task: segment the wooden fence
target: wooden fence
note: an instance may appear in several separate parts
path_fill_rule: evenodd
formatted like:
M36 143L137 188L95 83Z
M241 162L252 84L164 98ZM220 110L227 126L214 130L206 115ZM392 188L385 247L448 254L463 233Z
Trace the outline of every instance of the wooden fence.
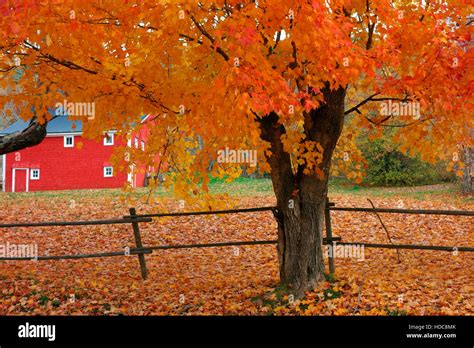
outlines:
M146 279L148 274L146 265L145 254L150 254L155 250L199 248L254 245L277 244L277 240L268 240L246 241L199 244L143 246L141 236L139 224L151 222L152 218L207 215L235 214L271 211L275 214L277 207L258 207L254 208L212 211L166 213L146 214L137 214L136 208L130 208L129 214L119 219L82 221L66 221L23 223L14 223L0 224L0 229L26 227L81 226L123 224L131 224L136 248L127 248L123 251L117 251L89 254L46 256L37 256L33 260L53 260L110 257L137 255L142 278ZM403 244L382 244L351 242L343 242L341 237L332 236L331 211L369 212L377 214L383 226L383 222L377 213L418 214L467 216L474 216L474 211L446 210L424 210L381 208L365 208L337 207L326 199L325 219L326 235L323 239L323 244L352 245L356 244L368 248L379 248L446 251L473 252L474 247L438 246ZM0 261L27 260L32 260L32 257L0 257ZM334 255L330 255L328 259L330 274L335 272Z

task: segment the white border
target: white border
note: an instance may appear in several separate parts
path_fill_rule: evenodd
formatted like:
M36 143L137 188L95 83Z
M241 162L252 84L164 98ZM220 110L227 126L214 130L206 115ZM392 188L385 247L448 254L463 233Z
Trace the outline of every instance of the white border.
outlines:
M73 135L65 135L63 138L64 148L74 148L75 138L74 140L75 136ZM72 144L70 145L67 144L66 141L67 138L72 138Z
M113 166L104 166L103 170L103 174L104 178L109 178L113 177L114 173ZM107 168L111 168L112 170L112 174L110 175L106 175L106 170Z
M49 133L45 136L48 137L56 137L71 136L69 135L76 136L82 136L82 132L64 132L60 133Z
M2 171L2 191L5 192L6 192L6 188L5 186L7 181L6 180L6 155L5 153L2 157L3 164Z
M106 133L103 140L103 145L106 146L114 146L115 134L111 132L106 132ZM111 139L111 143L107 143L108 138L110 141Z
M30 180L40 180L41 174L41 172L39 168L31 168L30 171ZM38 177L33 177L33 173L34 171L38 171Z
M12 179L12 192L15 192L15 186L16 174L16 170L26 170L26 191L24 192L29 192L29 169L27 168L13 168L12 170L13 174Z

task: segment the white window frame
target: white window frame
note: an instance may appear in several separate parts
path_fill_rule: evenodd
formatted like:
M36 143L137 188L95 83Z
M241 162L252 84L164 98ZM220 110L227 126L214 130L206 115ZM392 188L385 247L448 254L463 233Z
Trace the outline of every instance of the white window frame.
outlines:
M40 173L40 169L38 168L34 168L36 169L30 169L30 180L40 180L41 175ZM35 172L39 173L38 174L38 175L36 178L34 175Z
M72 135L65 135L64 138L64 147L67 148L73 148L74 146L74 136ZM67 144L67 139L68 139L71 138L72 140L72 144Z
M113 146L114 144L114 133L106 133L104 137L104 138L103 142L104 146Z
M2 173L2 191L5 192L6 192L6 173L6 163L7 165L6 159L6 155L5 153L2 157L3 162Z
M145 141L143 140L141 140L141 150L144 151L145 151Z
M135 137L134 142L134 147L138 149L139 145L139 138L137 137Z
M104 166L103 173L104 177L107 178L113 177L113 167L111 166ZM111 171L110 175L108 174L107 173L107 169L110 169Z

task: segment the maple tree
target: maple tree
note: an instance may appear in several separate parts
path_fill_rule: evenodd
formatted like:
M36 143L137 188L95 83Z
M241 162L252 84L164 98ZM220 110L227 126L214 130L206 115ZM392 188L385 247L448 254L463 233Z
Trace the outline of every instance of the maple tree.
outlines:
M396 127L394 140L401 143L401 150L412 154L419 153L426 161L447 160L461 169L459 146L473 145L467 131L472 127L472 68L471 29L466 20L469 10L467 1L387 1L383 0L289 1L96 1L74 0L41 2L36 0L0 1L0 26L3 36L0 46L1 88L9 92L1 96L2 105L14 105L21 117L32 121L28 131L5 138L0 142L0 152L4 153L38 143L44 136L44 127L51 115L47 110L63 101L95 103L96 115L93 120L69 115L84 122L84 132L89 137L100 138L106 130L115 129L124 137L141 128L140 115L152 114L150 137L145 150L122 148L115 161L123 170L131 163L141 163L159 170L166 164L171 171L164 185L173 187L176 196L191 203L202 197L202 206L213 207L220 203L205 193L211 176L235 178L242 172L240 163L216 163L218 151L224 148L257 150L259 171L270 171L277 201L278 249L281 281L289 285L297 298L323 280L322 221L330 167L347 172L349 178L359 181L364 163L354 141L361 130L367 131L371 139L382 135L384 127ZM407 105L419 107L419 112L400 110Z

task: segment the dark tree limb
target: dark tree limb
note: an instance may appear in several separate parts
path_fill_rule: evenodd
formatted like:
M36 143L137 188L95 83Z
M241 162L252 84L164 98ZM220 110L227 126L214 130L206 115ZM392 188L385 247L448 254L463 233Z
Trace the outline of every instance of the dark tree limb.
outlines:
M201 33L209 40L214 47L215 51L219 54L220 54L227 62L230 58L226 52L220 47L216 46L216 41L214 37L207 31L203 25L199 23L193 15L190 15L190 17L193 22Z
M373 42L373 36L375 29L376 23L372 23L370 19L370 1L368 0L366 2L366 11L368 14L368 38L366 44L366 50L370 50L372 46Z
M0 155L1 155L17 151L33 146L37 145L42 142L46 135L47 120L42 123L41 124L35 116L30 122L28 126L25 130L4 136L0 138Z
M387 97L375 98L375 96L379 95L379 93L375 93L370 96L353 107L344 112L344 115L347 115L353 112L361 113L359 110L360 107L370 102L388 101L390 100L403 102L407 102L411 101L411 100L407 94L404 98L391 97Z
M376 210L375 210L376 208L372 201L369 199L367 199L371 205L374 210L374 213L377 217L382 226L385 231L389 241L392 245L394 244L392 240L388 230L380 216ZM400 254L400 252L398 248L395 250L397 251L397 255L398 263L401 263Z

